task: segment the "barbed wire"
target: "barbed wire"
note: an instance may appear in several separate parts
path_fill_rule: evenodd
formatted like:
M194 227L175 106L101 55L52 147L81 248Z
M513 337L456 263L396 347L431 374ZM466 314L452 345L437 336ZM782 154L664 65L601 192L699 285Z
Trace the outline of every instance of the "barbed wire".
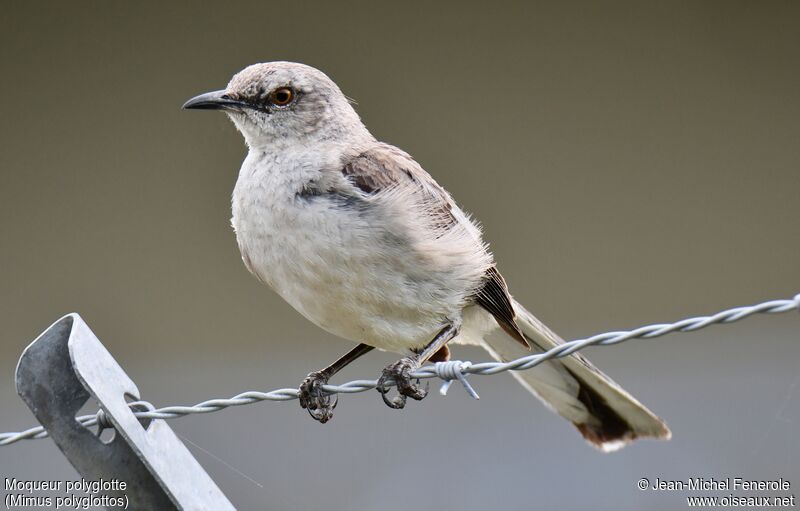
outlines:
M563 343L545 352L530 355L508 362L490 362L476 363L457 361L441 362L424 366L410 375L415 378L422 379L438 378L443 380L441 394L445 394L451 381L459 380L473 398L478 396L464 378L467 374L492 375L512 370L528 370L548 360L564 357L590 346L609 346L633 339L649 339L675 332L691 332L716 324L732 323L756 314L776 314L800 309L800 293L789 299L772 300L753 305L731 308L712 315L689 318L671 323L653 324L626 331L613 331ZM172 419L188 415L216 412L230 407L247 405L265 401L290 401L298 398L298 390L294 388L283 388L268 392L248 391L229 398L212 399L190 406L171 406L155 409L149 402L141 401L128 404L135 410L134 415L140 419ZM339 385L325 385L321 387L326 394L350 394L368 391L377 387L377 380L355 380ZM19 432L0 433L0 446L6 446L22 440L46 438L48 434L41 425ZM77 417L77 421L85 427L98 426L99 430L113 426L101 409L96 414Z

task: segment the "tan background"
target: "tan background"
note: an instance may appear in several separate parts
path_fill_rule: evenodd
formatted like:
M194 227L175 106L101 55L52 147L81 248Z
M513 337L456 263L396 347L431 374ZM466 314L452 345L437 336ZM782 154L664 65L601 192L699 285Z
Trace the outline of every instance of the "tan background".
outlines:
M321 67L359 104L358 110L374 134L409 151L481 221L514 294L567 338L709 312L800 292L800 8L793 2L527 3L415 3L253 2L204 3L4 2L0 14L0 319L0 432L26 428L34 420L13 390L13 371L21 349L61 314L78 310L154 404L187 404L248 390L292 386L350 346L313 327L245 272L229 224L229 198L246 148L222 114L180 111L181 102L197 93L222 87L236 70L254 62L288 58ZM172 422L177 432L225 461L191 449L240 509L371 509L446 508L583 509L590 505L619 509L683 509L685 493L660 494L635 490L638 477L784 477L800 488L797 430L800 413L800 314L784 314L667 338L587 351L589 356L667 420L675 433L670 443L644 442L614 455L600 455L583 444L571 428L526 395L508 376L472 378L483 399L473 403L455 386L446 400L437 394L398 413L385 408L374 393L343 397L333 422L320 427L293 403L260 405ZM0 477L69 479L76 474L49 440L0 447ZM338 378L374 377L391 356L373 353ZM458 357L483 361L481 351L461 350Z

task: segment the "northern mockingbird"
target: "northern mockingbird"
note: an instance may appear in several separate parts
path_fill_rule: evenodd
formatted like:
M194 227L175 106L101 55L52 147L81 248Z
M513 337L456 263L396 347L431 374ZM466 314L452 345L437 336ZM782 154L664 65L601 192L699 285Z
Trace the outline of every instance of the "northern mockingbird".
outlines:
M448 343L482 345L496 360L508 360L564 342L513 298L477 226L442 187L404 151L376 139L363 124L348 99L325 73L300 63L271 62L249 66L234 76L224 90L203 94L188 101L183 108L223 110L243 135L249 150L241 168L232 199L232 222L245 266L311 322L335 335L361 343L327 368L309 374L300 387L300 404L319 422L330 420L335 402L319 388L346 365L375 347L406 355L383 370L377 389L391 408L403 408L407 397L422 400L427 392L410 380L409 373L428 361L449 359ZM518 381L557 413L571 421L589 442L604 450L613 450L638 437L669 438L670 432L662 421L578 353L542 364L532 371L512 373ZM396 382L399 396L387 398L389 379ZM505 335L488 336L499 327Z

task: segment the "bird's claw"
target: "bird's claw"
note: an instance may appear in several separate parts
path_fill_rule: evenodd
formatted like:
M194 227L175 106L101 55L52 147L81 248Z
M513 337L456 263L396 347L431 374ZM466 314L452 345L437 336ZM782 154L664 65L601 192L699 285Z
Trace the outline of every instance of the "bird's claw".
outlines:
M410 373L417 369L419 365L416 361L410 358L403 358L391 364L384 369L376 387L386 405L394 409L403 409L408 396L415 400L422 400L428 393L427 383L424 389L418 385L419 379L416 384L411 382ZM387 383L390 379L394 381L398 391L398 396L390 399L386 396L390 389Z
M323 424L329 421L333 416L333 411L336 407L338 403L338 398L325 393L321 387L328 383L328 377L321 372L311 372L304 380L299 388L299 399L301 407L307 410L311 417Z

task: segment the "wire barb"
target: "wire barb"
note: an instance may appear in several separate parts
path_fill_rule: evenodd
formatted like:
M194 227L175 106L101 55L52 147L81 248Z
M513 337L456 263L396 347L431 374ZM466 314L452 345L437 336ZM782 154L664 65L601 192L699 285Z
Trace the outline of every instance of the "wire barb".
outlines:
M467 382L464 371L472 365L470 361L464 362L455 360L455 361L436 362L433 367L437 377L444 380L440 388L440 394L446 396L448 390L453 381L458 379L470 396L477 401L480 397L471 385Z
M467 374L492 375L511 370L528 370L550 359L564 357L590 346L611 346L634 338L649 339L675 332L691 332L716 324L725 324L741 320L755 314L776 314L800 309L800 292L791 299L772 300L753 305L733 308L708 316L690 318L671 323L648 325L633 330L602 333L591 337L565 342L545 352L530 355L508 362L490 362L476 363L453 361L424 366L410 375L414 378L423 379L438 378L445 382L439 392L445 395L452 381L458 379L472 397L477 399L478 395L465 379ZM191 406L172 406L156 409L146 402L129 403L138 419L171 419L193 414L215 412L229 407L246 405L264 401L288 401L298 398L298 389L285 388L267 392L249 391L227 399L213 399ZM322 385L323 391L329 394L342 394L363 392L376 388L376 380L357 380L339 385ZM47 434L43 427L39 426L19 432L0 433L0 446L5 446L22 440L46 438ZM87 427L99 424L105 426L109 421L99 413L78 417L78 422Z

